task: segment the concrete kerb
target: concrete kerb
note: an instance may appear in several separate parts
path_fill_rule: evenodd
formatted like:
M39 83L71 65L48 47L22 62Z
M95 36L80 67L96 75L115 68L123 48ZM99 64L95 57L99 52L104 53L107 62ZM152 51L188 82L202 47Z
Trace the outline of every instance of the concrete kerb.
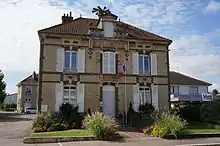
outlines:
M23 143L27 144L44 143L54 143L65 142L82 141L90 141L99 140L96 137L92 136L53 136L49 137L25 137L23 141ZM111 141L114 140L121 140L122 138L123 137L119 134L114 134L116 135L113 135L107 139L104 140L107 140Z
M74 136L68 137L69 136L65 137L62 136L60 137L55 136L57 137L45 137L41 138L37 137L25 137L23 141L23 143L28 144L43 143L53 143L64 142L79 141L87 141L98 140L95 137L91 136L83 136L85 137L80 136L76 137L78 136L72 137Z
M177 139L189 139L202 138L209 138L220 137L220 133L214 133L206 134L208 133L204 134L206 133L202 134L183 134L177 135ZM174 136L175 135L169 135L163 138L166 139L172 139L170 140L175 139L176 139Z

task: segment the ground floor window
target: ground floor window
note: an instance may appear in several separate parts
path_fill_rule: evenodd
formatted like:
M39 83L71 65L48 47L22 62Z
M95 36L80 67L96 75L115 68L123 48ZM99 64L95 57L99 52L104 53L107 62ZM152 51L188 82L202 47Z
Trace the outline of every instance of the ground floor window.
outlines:
M65 103L69 103L75 105L77 104L77 99L76 86L74 85L64 85L64 89L63 92L64 90L63 102Z
M150 87L146 86L140 86L139 91L140 95L139 93L139 101L140 105L145 105L143 104L147 103L151 104L152 103L151 100L151 96Z

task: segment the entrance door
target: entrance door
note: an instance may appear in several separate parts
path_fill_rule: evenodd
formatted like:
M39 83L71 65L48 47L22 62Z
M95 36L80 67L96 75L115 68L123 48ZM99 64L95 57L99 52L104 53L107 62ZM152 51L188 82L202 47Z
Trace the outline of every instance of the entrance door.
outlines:
M103 86L103 93L102 97L103 107L103 112L108 115L112 117L115 117L115 87L113 86Z

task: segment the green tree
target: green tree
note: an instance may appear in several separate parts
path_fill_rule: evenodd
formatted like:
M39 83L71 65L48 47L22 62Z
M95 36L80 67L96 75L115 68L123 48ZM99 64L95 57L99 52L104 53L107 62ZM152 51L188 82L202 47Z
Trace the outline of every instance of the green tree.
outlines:
M216 96L219 94L218 90L216 89L215 88L212 92L213 95Z
M7 95L5 90L6 86L6 83L2 80L4 79L4 75L2 71L0 69L0 103L3 103L6 96Z

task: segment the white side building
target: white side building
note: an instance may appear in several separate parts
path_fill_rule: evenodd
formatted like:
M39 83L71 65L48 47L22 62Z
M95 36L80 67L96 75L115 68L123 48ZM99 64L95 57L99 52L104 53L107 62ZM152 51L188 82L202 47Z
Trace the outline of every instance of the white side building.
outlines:
M15 94L11 94L7 95L5 99L4 100L4 104L17 104L17 93L13 93Z
M171 99L170 97L171 102L197 102L204 101L204 98L212 96L208 91L208 87L212 85L212 84L193 78L183 74L172 71L170 73L170 82L171 86L170 89L171 95Z

